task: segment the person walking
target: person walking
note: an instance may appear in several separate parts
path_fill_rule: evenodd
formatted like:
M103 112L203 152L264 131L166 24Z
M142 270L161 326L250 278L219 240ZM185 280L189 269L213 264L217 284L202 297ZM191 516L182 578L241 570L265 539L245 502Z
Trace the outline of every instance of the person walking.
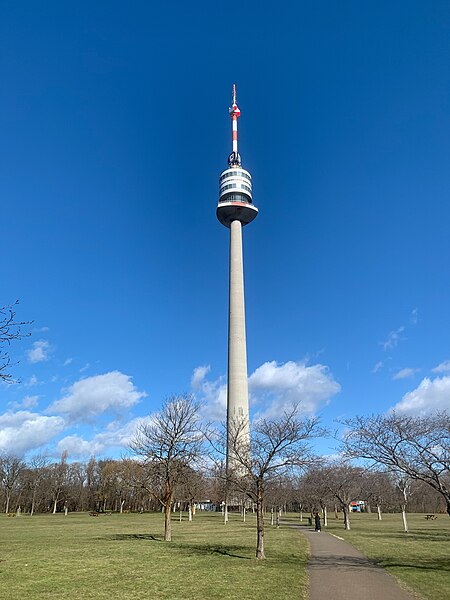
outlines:
M317 532L321 532L321 521L320 516L318 512L315 512L314 518L315 526L315 531Z

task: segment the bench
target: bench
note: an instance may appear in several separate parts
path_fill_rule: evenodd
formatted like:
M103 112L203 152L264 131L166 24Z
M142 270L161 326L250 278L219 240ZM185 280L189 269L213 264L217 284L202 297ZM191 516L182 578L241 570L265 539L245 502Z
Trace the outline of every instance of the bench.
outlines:
M97 512L90 512L89 515L95 517L96 517L100 514Z
M437 516L434 514L427 514L425 517L426 520L433 520L437 519Z

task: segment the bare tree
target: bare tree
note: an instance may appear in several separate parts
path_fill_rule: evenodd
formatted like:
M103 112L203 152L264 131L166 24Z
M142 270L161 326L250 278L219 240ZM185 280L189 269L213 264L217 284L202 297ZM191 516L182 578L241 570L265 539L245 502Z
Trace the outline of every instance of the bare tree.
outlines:
M342 461L334 463L330 463L322 467L322 477L330 493L336 498L344 516L344 528L350 531L350 503L360 499L363 494L364 480L363 482L364 473L364 469L353 466L345 462Z
M15 320L15 307L18 303L18 300L12 304L0 307L0 380L11 383L15 381L10 373L7 371L11 365L9 353L9 347L12 341L21 339L23 337L30 335L30 333L22 333L22 329L25 325L29 325L32 322L18 321Z
M343 442L344 453L349 457L366 459L373 464L383 465L390 470L400 472L409 478L423 481L442 495L445 500L448 514L450 515L450 487L449 483L450 465L450 415L444 411L428 416L415 416L401 415L394 412L387 415L378 415L367 417L357 417L345 421L348 431Z
M11 500L12 495L18 484L21 475L25 468L25 463L18 457L10 455L5 455L0 457L0 481L5 493L5 513L9 513Z
M327 527L328 523L328 513L327 506L334 501L334 497L330 490L329 482L328 481L321 466L319 465L311 467L300 481L300 488L302 491L302 496L303 502L306 502L312 513L322 509L324 527Z
M256 559L265 559L264 542L264 517L263 513L266 488L269 482L287 474L290 470L301 469L310 464L314 460L308 443L310 439L323 433L319 428L317 418L301 418L300 413L300 407L298 403L293 407L284 411L279 418L268 419L262 418L257 420L252 424L251 433L250 452L247 444L242 442L244 438L241 432L249 426L241 420L236 421L228 433L228 439L232 446L235 466L234 470L229 471L228 476L229 483L239 490L243 492L256 504L257 518L257 536ZM217 437L213 445L223 455L226 451L225 446L226 434Z
M185 465L185 473L182 479L184 480L179 487L179 498L183 500L187 505L189 522L191 522L195 513L194 504L195 499L205 498L206 483L204 476L200 472L193 469L187 465Z
M391 472L375 470L366 472L364 479L364 485L363 496L367 503L367 509L372 506L375 505L377 512L377 519L382 521L382 506L384 509L389 502L392 504L392 498L395 492L393 485Z
M402 517L404 532L408 534L408 524L406 514L406 510L409 498L411 494L411 489L412 479L406 476L401 472L397 472L393 474L397 493L400 497L400 505Z
M195 465L202 456L203 436L199 428L198 405L190 394L180 396L173 396L165 400L160 412L152 416L150 421L140 425L135 437L130 444L131 450L137 455L143 457L148 476L147 483L149 492L155 496L164 508L165 514L165 541L171 541L171 516L172 504L176 484L182 481L186 474L185 465Z
M28 472L27 482L31 491L31 498L30 515L33 516L35 512L38 489L45 476L47 470L48 460L47 456L43 454L36 454L30 458Z
M68 452L63 450L59 464L58 462L50 466L50 484L53 506L52 514L56 514L58 502L60 501L65 487L67 483L68 467L67 462Z

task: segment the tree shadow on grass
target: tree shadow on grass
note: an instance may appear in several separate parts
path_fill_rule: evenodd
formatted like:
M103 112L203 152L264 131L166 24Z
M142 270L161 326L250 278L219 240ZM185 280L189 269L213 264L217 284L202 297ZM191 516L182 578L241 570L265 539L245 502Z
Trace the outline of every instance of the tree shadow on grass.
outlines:
M209 544L186 544L174 544L178 549L187 553L205 556L210 555L219 555L248 560L251 560L251 557L243 555L244 552L249 549L245 546L235 545Z
M109 539L118 541L141 540L153 541L162 542L164 538L160 535L146 534L114 534L107 536Z
M442 558L432 558L428 560L421 559L420 562L411 563L407 561L385 559L383 560L377 561L377 564L385 568L389 568L393 567L398 568L403 568L416 570L433 571L445 571L450 572L450 560Z
M242 555L248 547L236 545L206 544L189 544L173 542L167 542L167 549L172 548L182 552L206 556L216 554L236 558L247 559L251 560L250 557ZM147 534L113 534L108 536L108 539L118 541L132 541L130 540L163 542L165 538L161 535Z

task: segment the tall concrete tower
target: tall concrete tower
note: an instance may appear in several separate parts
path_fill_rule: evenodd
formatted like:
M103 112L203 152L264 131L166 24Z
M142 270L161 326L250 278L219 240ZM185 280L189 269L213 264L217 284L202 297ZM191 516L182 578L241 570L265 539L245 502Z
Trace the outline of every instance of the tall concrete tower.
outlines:
M229 112L232 122L232 151L228 158L228 168L221 173L219 181L219 200L216 213L220 222L230 230L229 296L228 364L227 405L227 474L237 465L233 451L232 437L237 424L240 424L239 433L239 444L244 450L250 447L249 411L247 369L243 266L242 239L242 228L256 218L258 211L252 200L252 179L250 173L241 167L241 158L238 152L238 139L237 124L240 112L236 102L236 86L233 84L232 103Z

